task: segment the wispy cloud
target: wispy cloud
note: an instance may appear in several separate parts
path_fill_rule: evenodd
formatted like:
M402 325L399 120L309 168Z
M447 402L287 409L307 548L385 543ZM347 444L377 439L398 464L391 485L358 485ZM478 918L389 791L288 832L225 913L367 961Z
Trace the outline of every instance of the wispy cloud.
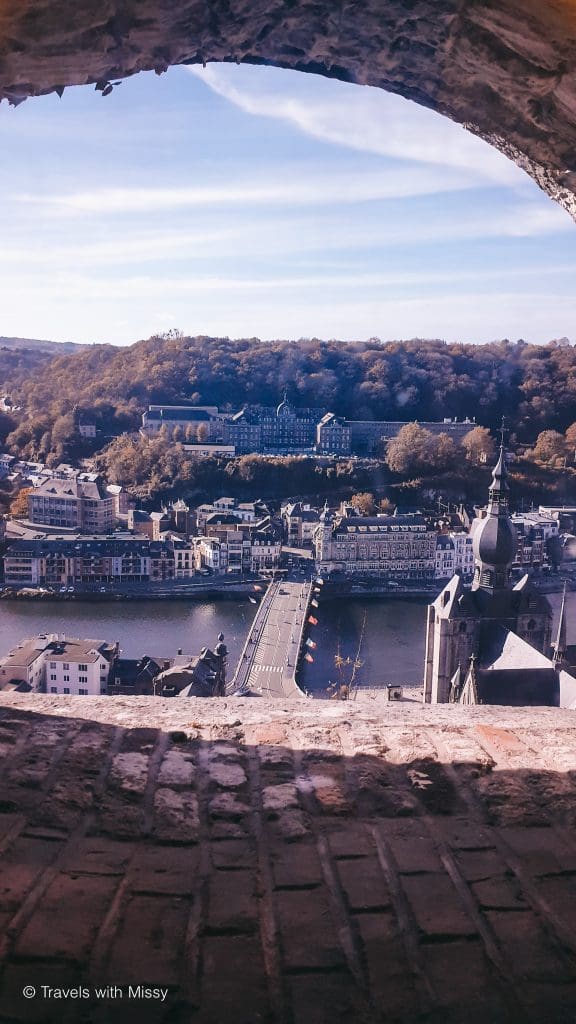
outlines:
M95 188L90 190L55 194L14 193L11 198L14 202L79 214L136 214L228 205L258 206L317 205L345 204L412 197L469 188L464 175L460 173L431 173L421 168L393 169L367 173L361 171L345 174L318 175L298 165L291 175L256 182L224 183L212 186L200 185L187 187L167 186L148 188Z
M213 274L182 275L172 274L156 275L140 274L88 276L80 273L60 272L48 281L33 281L36 296L53 299L77 296L89 300L124 300L131 301L217 295L246 296L252 293L272 293L293 292L301 298L307 293L322 295L337 294L339 302L345 302L360 291L368 290L381 299L386 296L388 302L400 290L417 288L421 293L434 292L423 301L436 304L444 302L447 296L454 297L454 286L474 284L478 294L488 293L500 296L499 283L556 277L576 273L576 265L556 264L523 269L446 270L400 271L387 270L304 274L251 274L232 276ZM4 290L11 298L27 296L30 284L19 276L3 278L0 296Z
M519 168L483 141L448 119L423 108L400 96L370 87L331 82L320 79L313 82L313 89L304 81L307 77L296 72L225 65L211 65L205 68L197 67L186 68L186 73L194 74L214 91L247 113L288 121L316 139L375 154L466 171L471 185L483 179L502 185L518 186L527 183L529 179Z

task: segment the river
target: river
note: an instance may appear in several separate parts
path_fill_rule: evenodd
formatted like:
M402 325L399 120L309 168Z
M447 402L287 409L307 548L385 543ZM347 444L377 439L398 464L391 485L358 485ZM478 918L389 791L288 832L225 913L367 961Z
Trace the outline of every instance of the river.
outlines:
M229 652L230 672L235 667L256 608L245 597L238 600L92 603L75 600L66 602L0 601L0 656L4 655L22 639L46 632L55 632L119 642L124 656L133 658L145 655L172 656L181 647L185 653L197 654L202 646L214 646L220 631L224 633ZM389 683L421 686L423 672L425 637L426 601L397 599L366 600L354 599L323 600L317 613L318 625L310 627L310 634L317 644L313 664L303 663L300 679L302 685L311 692L324 690L328 682L349 681L353 661L357 661L356 683L372 687ZM576 643L576 591L568 595L568 642ZM553 593L549 598L557 616L562 596ZM340 670L334 662L338 657L346 663Z

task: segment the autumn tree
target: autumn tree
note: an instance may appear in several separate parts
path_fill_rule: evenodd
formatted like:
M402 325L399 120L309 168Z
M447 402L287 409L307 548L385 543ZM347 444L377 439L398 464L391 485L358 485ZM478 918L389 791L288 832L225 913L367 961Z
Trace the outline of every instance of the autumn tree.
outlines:
M495 452L495 444L490 432L487 428L480 426L476 426L467 433L463 438L461 443L466 455L466 460L473 465L477 466L490 461L494 458Z
M572 462L576 462L576 422L568 427L565 434L567 452Z
M385 461L391 471L403 476L428 471L430 467L429 458L433 435L428 431L415 422L409 423L402 427L396 437L390 440L387 447Z
M544 464L550 464L559 459L565 458L567 454L567 448L565 436L554 430L545 430L538 435L533 451L533 456L535 460Z
M429 445L429 464L431 469L444 470L449 469L454 467L456 456L456 447L452 438L444 432L435 437L433 435Z
M27 518L28 514L28 498L33 489L32 487L25 487L20 490L10 503L10 515L15 518Z
M349 502L351 506L359 511L364 515L374 515L376 512L376 506L374 496L371 492L360 492L351 496Z

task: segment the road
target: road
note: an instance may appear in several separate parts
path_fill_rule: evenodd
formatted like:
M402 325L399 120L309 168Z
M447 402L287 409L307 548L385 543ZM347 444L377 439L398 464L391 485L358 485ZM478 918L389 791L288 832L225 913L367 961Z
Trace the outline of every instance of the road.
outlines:
M305 695L296 682L295 675L304 636L312 588L311 583L289 582L282 581L271 584L260 605L253 623L230 687L230 692L248 690L268 698L301 698Z

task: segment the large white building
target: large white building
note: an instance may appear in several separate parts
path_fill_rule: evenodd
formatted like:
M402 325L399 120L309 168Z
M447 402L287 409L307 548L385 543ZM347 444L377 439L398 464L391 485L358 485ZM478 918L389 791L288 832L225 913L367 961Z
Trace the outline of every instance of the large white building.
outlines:
M98 696L106 692L113 664L119 653L118 645L94 639L79 639L57 634L48 634L23 641L4 658L0 660L0 690L20 688L60 695L75 695Z
M425 581L434 579L436 564L436 532L420 514L363 516L352 514L347 508L344 514L333 515L326 510L322 514L314 535L314 545L317 570L322 574L341 573L351 576L369 576L391 581Z

